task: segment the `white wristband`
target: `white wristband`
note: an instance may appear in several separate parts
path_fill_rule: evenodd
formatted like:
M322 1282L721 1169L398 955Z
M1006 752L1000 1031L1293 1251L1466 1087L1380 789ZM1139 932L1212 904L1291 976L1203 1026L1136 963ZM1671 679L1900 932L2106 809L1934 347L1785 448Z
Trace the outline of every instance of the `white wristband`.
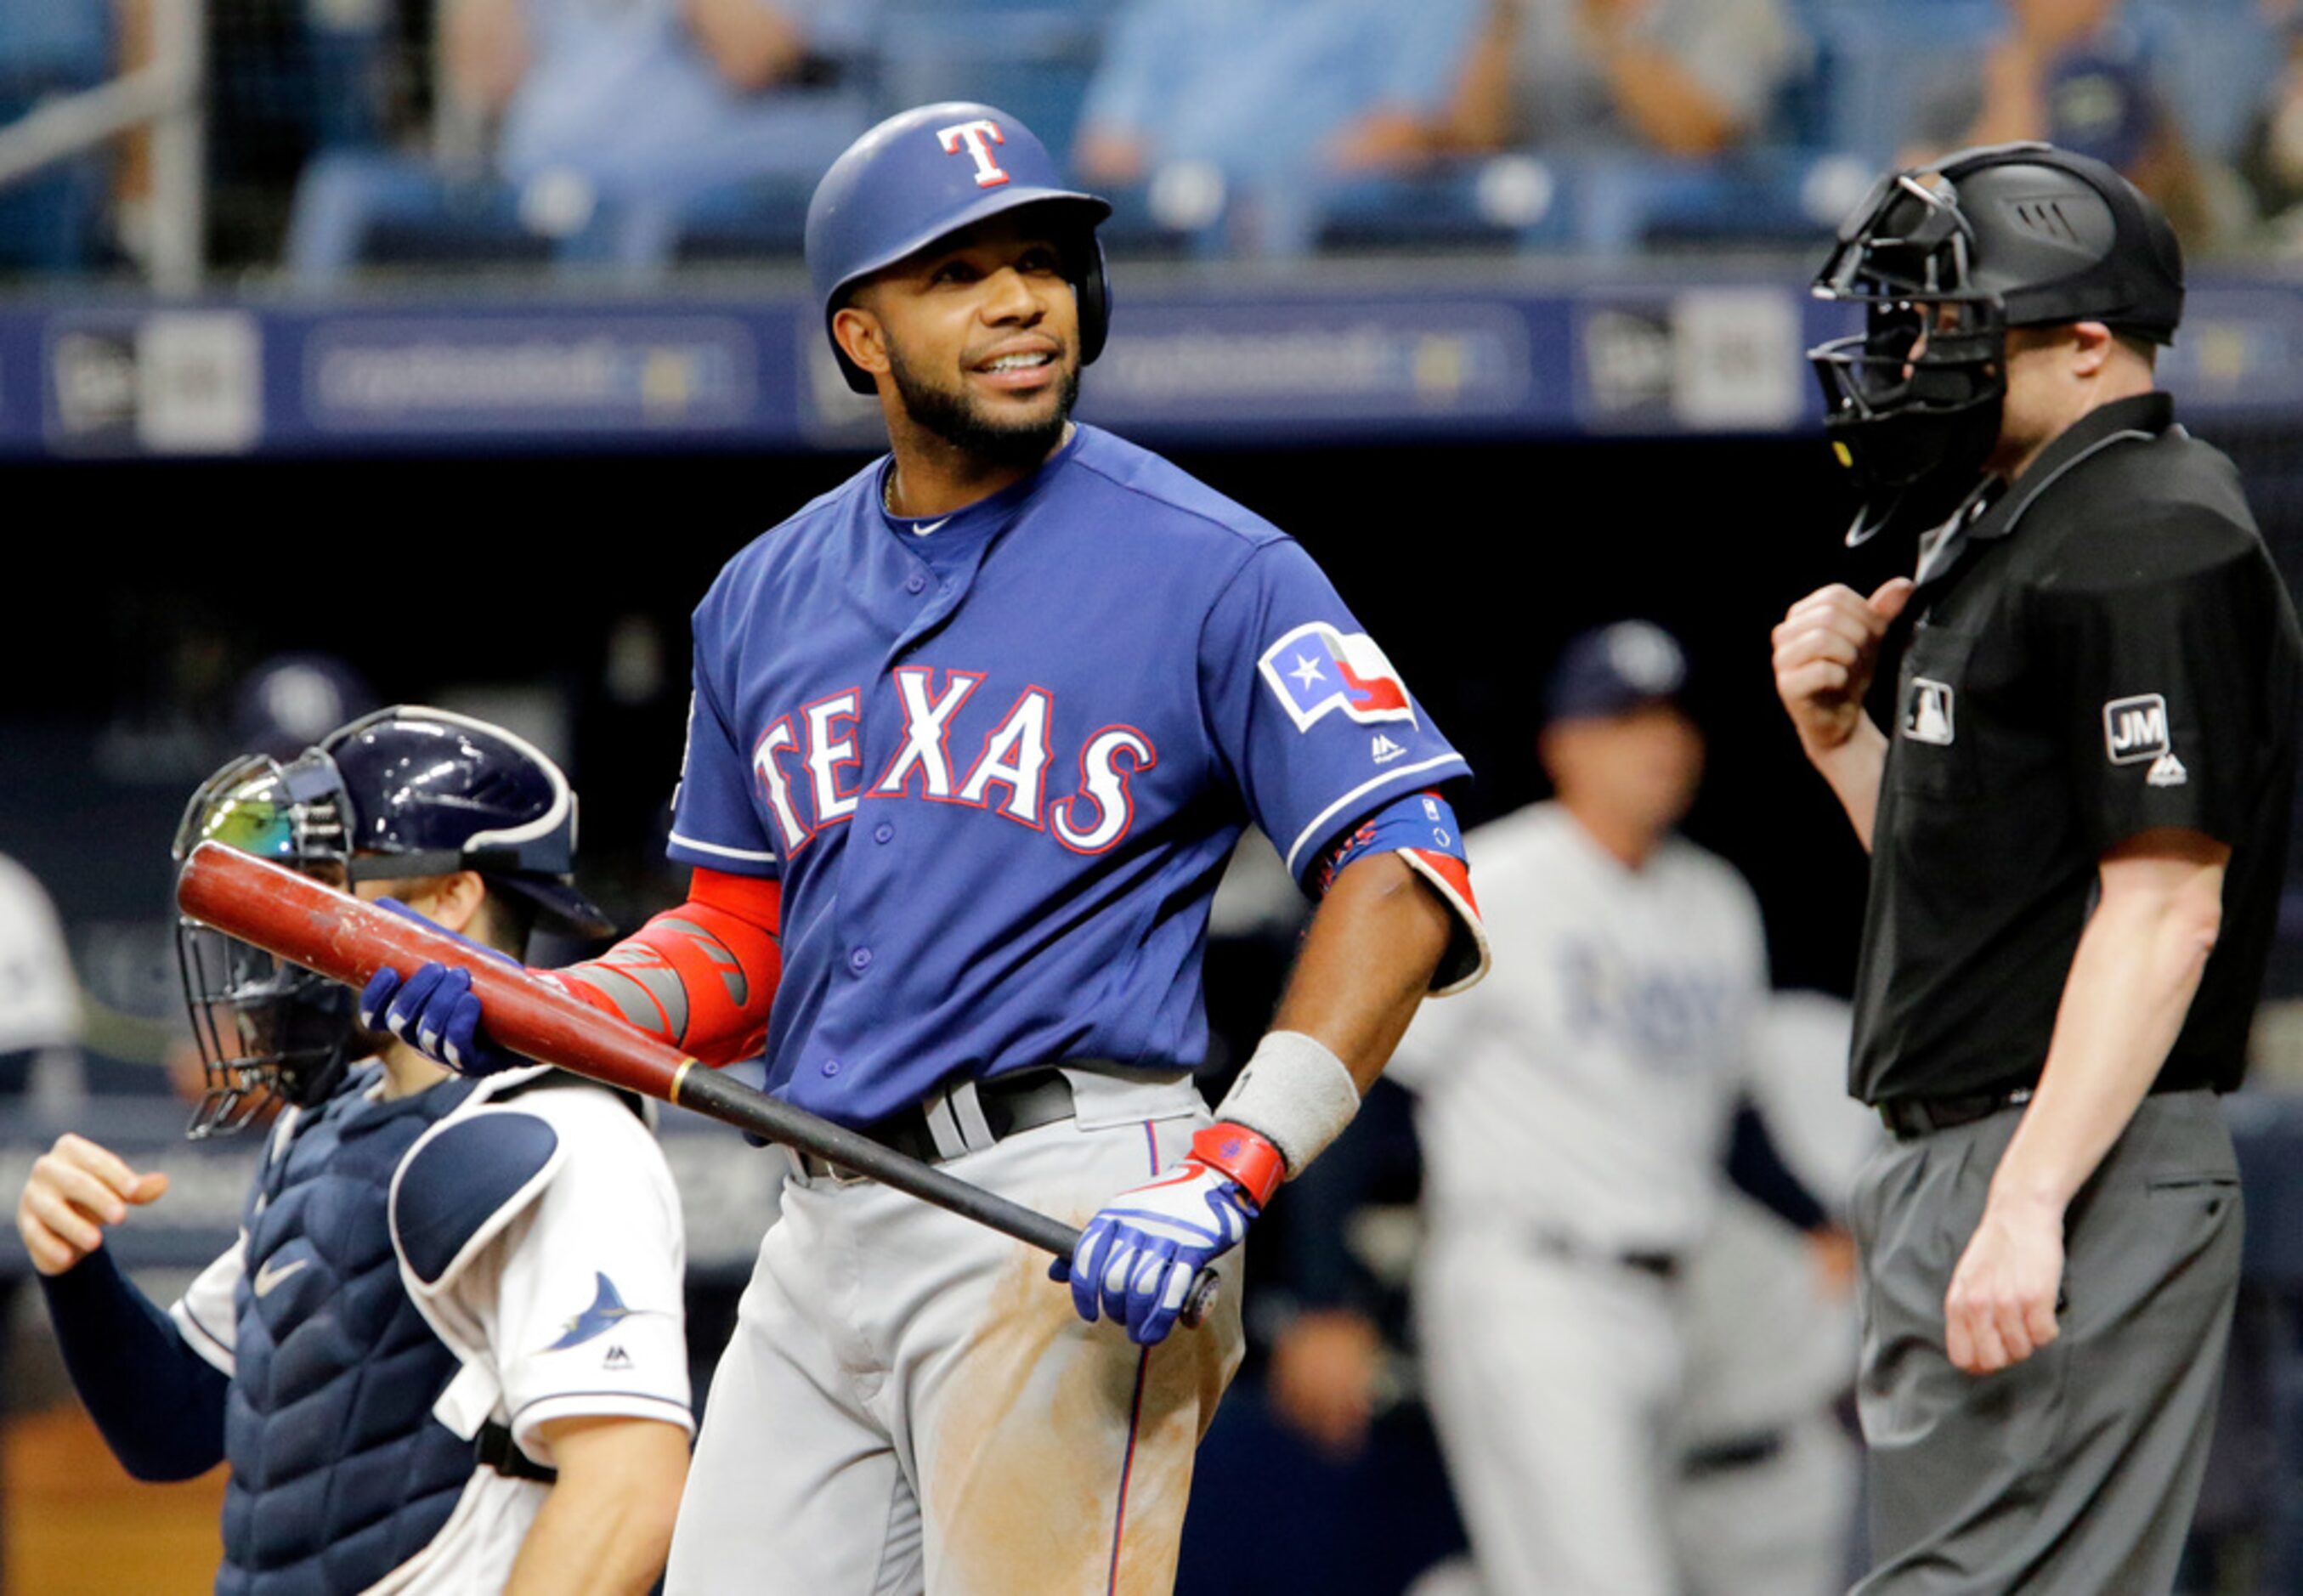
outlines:
M1268 1032L1216 1111L1218 1119L1240 1124L1271 1142L1284 1158L1290 1178L1302 1172L1349 1124L1361 1105L1358 1085L1344 1062L1312 1036L1292 1031Z

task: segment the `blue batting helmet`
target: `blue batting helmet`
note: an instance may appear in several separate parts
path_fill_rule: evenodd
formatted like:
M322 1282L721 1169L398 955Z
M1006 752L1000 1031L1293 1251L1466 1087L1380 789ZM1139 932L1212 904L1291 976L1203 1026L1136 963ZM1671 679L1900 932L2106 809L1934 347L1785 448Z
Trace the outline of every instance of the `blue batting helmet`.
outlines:
M945 101L900 113L868 131L833 163L813 195L806 223L805 253L826 326L859 281L921 250L939 239L1000 214L1031 205L1057 207L1085 235L1074 268L1083 365L1101 354L1109 327L1109 289L1101 250L1092 230L1111 214L1107 200L1066 186L1044 146L1020 121L988 105ZM834 354L852 390L870 393L874 384L833 340Z

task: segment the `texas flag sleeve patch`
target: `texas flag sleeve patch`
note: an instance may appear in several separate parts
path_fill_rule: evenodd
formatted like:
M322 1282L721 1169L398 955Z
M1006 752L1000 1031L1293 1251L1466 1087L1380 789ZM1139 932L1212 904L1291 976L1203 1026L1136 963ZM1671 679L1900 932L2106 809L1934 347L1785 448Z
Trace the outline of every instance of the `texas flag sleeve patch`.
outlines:
M1295 627L1265 650L1259 662L1261 677L1286 711L1299 731L1306 731L1329 714L1340 712L1352 721L1366 723L1396 721L1415 722L1415 712L1403 682L1378 645L1366 632L1346 632L1322 621Z

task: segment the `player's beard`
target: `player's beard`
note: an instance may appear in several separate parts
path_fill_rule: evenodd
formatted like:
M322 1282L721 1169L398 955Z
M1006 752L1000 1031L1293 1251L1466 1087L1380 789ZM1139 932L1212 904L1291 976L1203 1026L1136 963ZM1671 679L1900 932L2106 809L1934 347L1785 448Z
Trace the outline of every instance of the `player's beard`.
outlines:
M1030 467L1045 460L1059 443L1078 395L1080 377L1077 363L1067 363L1059 386L1056 406L1042 418L1010 422L994 419L963 389L947 388L926 380L891 343L889 348L890 371L907 416L916 425L988 466Z

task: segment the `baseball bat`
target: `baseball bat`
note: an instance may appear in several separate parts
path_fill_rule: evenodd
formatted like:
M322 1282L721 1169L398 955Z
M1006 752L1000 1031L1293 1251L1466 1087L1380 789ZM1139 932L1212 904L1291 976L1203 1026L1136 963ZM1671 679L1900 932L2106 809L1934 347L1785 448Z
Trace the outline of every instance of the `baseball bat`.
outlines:
M190 918L327 977L359 988L387 965L406 977L427 962L468 970L491 1038L510 1051L607 1085L669 1102L827 1161L1059 1257L1072 1257L1081 1234L1072 1226L958 1178L825 1119L745 1085L582 1002L520 968L482 955L439 929L341 892L298 873L210 840L196 846L181 868L177 904ZM1202 1322L1220 1288L1211 1268L1196 1279L1179 1319L1194 1328Z

